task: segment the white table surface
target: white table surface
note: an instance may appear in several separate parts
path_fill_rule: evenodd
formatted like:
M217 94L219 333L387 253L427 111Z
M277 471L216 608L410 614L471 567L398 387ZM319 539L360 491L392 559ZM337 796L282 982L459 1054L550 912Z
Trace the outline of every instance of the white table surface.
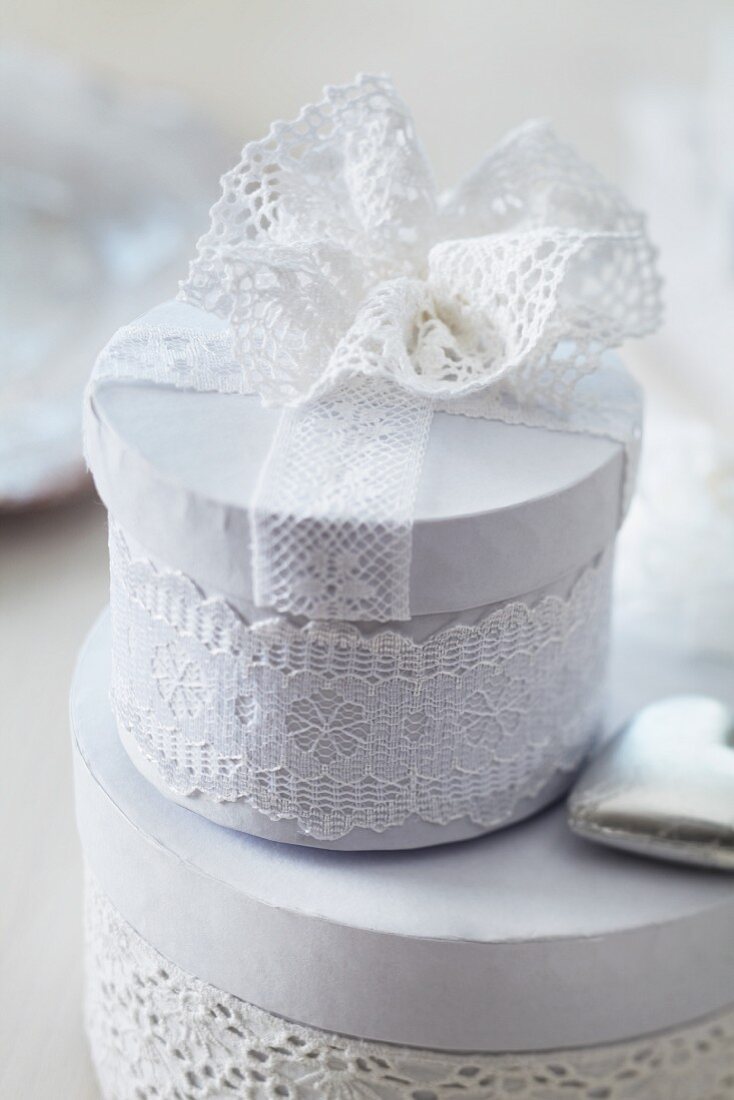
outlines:
M81 1005L82 969L82 906L81 861L74 820L67 696L76 650L107 597L106 515L100 503L90 496L79 503L42 512L0 517L0 734L2 749L0 776L0 1096L4 1100L96 1100L98 1093L82 1030Z

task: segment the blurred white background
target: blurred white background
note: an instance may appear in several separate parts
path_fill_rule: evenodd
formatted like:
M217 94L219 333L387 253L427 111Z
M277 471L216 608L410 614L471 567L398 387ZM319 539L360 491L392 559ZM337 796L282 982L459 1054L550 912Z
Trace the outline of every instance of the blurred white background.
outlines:
M661 518L687 546L666 561L668 585L689 584L694 569L706 573L715 613L733 623L731 580L710 571L705 547L717 541L717 569L725 570L726 537L734 537L734 468L729 456L734 398L725 312L730 313L734 251L734 154L721 119L734 114L734 85L720 76L734 66L734 4L720 0L206 0L2 0L0 27L5 48L39 46L110 78L183 92L221 132L234 157L240 145L318 97L322 84L346 81L359 71L387 71L411 107L440 183L447 184L469 168L505 130L531 116L550 116L559 133L652 210L651 229L662 240L672 306L666 334L637 353L635 367L648 380L656 407L674 409L682 428L705 433L699 476L686 491L707 504L689 525L690 507L678 495ZM103 508L90 497L73 504L0 516L0 734L2 745L0 820L2 971L0 978L0 1096L5 1100L86 1100L96 1095L81 1029L80 865L73 825L66 696L76 648L106 597L106 539ZM721 305L707 314L705 356L698 354L696 290L703 271L715 286ZM696 602L686 626L697 645L711 629ZM667 460L686 461L664 421L662 438ZM662 477L665 486L683 481L672 465ZM637 525L638 538L649 537L650 512ZM696 248L705 235L716 247ZM229 165L211 166L215 176Z
M484 149L511 126L534 114L551 117L562 134L580 146L603 170L613 172L624 165L618 120L620 96L641 81L706 83L712 29L733 7L728 0L459 0L128 0L124 4L110 0L3 0L5 33L43 43L71 56L117 74L189 92L238 140L261 134L271 120L291 116L303 103L312 101L324 83L341 83L361 71L387 71L411 107L441 183L470 167Z

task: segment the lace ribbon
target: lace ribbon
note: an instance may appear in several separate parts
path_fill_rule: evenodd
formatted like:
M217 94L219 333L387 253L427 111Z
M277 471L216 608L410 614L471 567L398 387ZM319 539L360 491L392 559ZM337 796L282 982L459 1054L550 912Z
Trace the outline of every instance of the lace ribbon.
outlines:
M110 534L113 646L112 701L117 721L173 791L185 794L199 792L218 801L243 800L272 819L293 818L301 831L321 840L336 840L358 827L380 832L414 817L440 825L465 817L487 829L511 821L526 800L557 788L560 777L574 773L599 729L607 647L612 552L585 569L566 595L539 595L534 603L515 602L485 611L474 624L447 624L420 642L388 628L365 633L351 624L309 622L301 626L279 616L251 622L222 598L205 596L188 577L157 567L132 549L113 521Z
M214 1100L230 1096L261 1100L461 1100L567 1100L570 1096L592 1100L729 1100L734 1083L734 1010L728 1010L681 1028L617 1044L565 1051L519 1054L452 1054L347 1038L283 1020L196 978L165 958L132 929L88 875L86 895L86 1025L104 1100L154 1097L158 1100Z
M415 496L432 417L431 403L414 398L385 381L356 378L347 386L340 386L326 398L283 413L259 483L252 519L253 595L257 605L291 610L313 619L359 621L373 612L376 621L410 619L409 599L412 519ZM335 502L335 485L340 501Z
M152 331L144 325L125 329L100 356L92 386L121 377L139 377L174 386L259 394L263 402L284 407L283 419L262 472L251 514L255 598L259 605L307 618L381 622L408 619L412 510L433 410L611 436L634 453L639 435L638 400L628 385L606 387L587 384L605 372L605 353L628 337L652 331L659 317L659 284L641 215L541 123L530 123L508 136L453 192L439 198L406 108L385 78L361 77L351 86L326 88L322 102L304 109L293 123L276 123L264 140L246 146L239 164L223 178L223 190L180 297L227 322L226 332Z

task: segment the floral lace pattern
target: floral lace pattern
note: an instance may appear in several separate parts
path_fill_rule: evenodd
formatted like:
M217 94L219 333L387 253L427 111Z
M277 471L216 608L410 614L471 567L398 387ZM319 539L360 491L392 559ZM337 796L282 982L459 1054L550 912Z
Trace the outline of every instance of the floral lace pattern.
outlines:
M734 1010L685 1027L632 1041L593 1048L525 1054L449 1054L352 1039L287 1022L195 978L167 960L128 925L89 876L86 899L86 1020L93 1058L105 1100L221 1100L233 1096L255 1100L539 1100L730 1100L734 1090Z
M128 328L100 357L94 382L138 375L176 386L258 393L264 403L284 406L283 420L263 467L252 509L253 589L258 605L305 618L384 622L408 619L413 506L433 409L560 429L606 435L633 448L639 428L637 402L590 394L583 382L600 370L607 350L655 328L660 311L659 283L642 216L541 123L530 123L509 135L450 196L439 198L408 111L386 78L360 77L353 85L326 88L323 100L244 149L240 163L222 178L223 191L180 296L184 301L227 321L225 335L164 332L159 347L147 329ZM629 497L630 466L623 495Z
M244 800L271 819L294 819L301 831L321 840L336 840L358 827L380 832L412 817L440 825L465 817L489 830L513 818L524 802L558 786L559 775L574 773L599 728L608 635L611 551L583 571L567 597L541 594L532 605L518 601L490 610L474 625L446 625L420 643L389 628L366 633L347 623L296 623L278 616L250 623L224 599L206 596L186 576L157 568L132 550L114 521L110 531L113 644L112 699L116 717L171 790L186 794L197 791L216 801Z

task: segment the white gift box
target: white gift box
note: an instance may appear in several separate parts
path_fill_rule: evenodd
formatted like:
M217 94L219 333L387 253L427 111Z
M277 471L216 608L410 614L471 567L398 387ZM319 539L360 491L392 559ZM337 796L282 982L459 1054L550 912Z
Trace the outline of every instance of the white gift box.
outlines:
M486 833L532 814L563 791L598 733L602 705L613 543L632 491L640 433L640 396L611 350L656 326L660 284L641 215L541 123L528 123L503 140L453 192L439 196L407 110L387 79L367 76L324 91L324 99L243 149L241 162L221 179L223 191L176 303L168 303L118 332L99 356L88 394L85 449L111 520L113 706L122 738L136 765L170 796L215 821L266 838L347 850L422 847Z
M114 700L121 736L136 765L168 795L217 822L271 839L354 849L424 846L474 836L530 814L565 790L597 734L603 696L613 544L622 517L623 445L595 436L435 413L416 498L410 577L410 619L396 623L310 623L253 604L249 522L257 477L279 419L253 396L184 392L130 381L97 390L87 409L86 450L98 490L111 515ZM210 332L225 326L190 306L171 302L143 318L146 326Z
M93 1054L106 1100L124 1100L135 1095L284 1096L306 1100L353 1096L400 1100L455 1095L494 1100L523 1096L553 1100L575 1093L617 1100L723 1100L731 1089L734 1034L734 887L729 876L644 861L573 838L558 810L490 838L416 853L358 853L307 851L222 829L172 803L141 778L120 746L108 701L110 631L104 618L84 646L72 693L77 814L89 872L87 1018ZM654 690L655 660L647 665L647 690Z

